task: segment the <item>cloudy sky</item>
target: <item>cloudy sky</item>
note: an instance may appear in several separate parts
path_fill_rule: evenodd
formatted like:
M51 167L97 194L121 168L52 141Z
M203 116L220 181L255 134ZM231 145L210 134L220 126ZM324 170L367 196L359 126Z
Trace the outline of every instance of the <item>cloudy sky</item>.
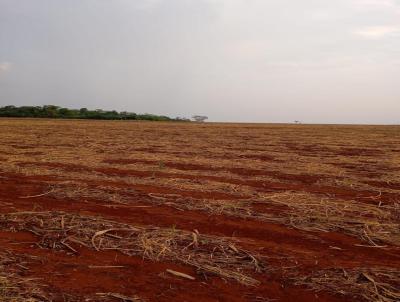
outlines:
M290 122L297 120L313 123L400 123L400 0L126 0L0 0L0 105L32 105L53 104L75 108L81 107L111 109L189 117L194 114L206 114L213 121Z

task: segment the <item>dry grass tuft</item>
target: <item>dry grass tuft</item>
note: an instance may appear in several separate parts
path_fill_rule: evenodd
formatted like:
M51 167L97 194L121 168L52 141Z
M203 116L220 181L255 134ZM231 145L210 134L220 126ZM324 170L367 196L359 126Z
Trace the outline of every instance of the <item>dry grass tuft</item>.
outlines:
M114 188L106 187L103 186L97 187L90 186L82 182L70 181L66 181L59 183L51 184L48 192L50 196L61 199L73 199L71 200L93 199L106 201L114 203L126 203L128 196L119 194ZM125 193L132 193L134 190L126 190Z
M193 266L201 271L214 274L224 278L233 279L245 285L258 285L259 281L246 275L243 271L262 271L262 265L258 259L248 252L236 246L234 241L219 237L200 234L196 231L192 232L169 228L134 226L103 219L99 217L85 216L61 212L20 212L0 215L0 227L4 229L22 230L29 231L40 237L40 247L69 250L75 253L74 244L79 244L97 250L116 250L131 256L138 256L155 261L167 260L176 261Z
M139 298L140 297L134 296L127 296L116 293L96 293L96 296L98 296L97 301L100 301L100 298L102 302L116 301L117 300L123 302L139 302L144 301ZM92 301L94 302L96 300L85 300L88 301Z
M308 287L316 291L328 291L342 295L351 296L358 301L363 300L371 302L395 302L400 301L400 270L385 268L378 268L364 269L360 268L351 270L335 269L319 271L308 277L295 277L295 284Z
M4 276L4 272L0 276L0 301L25 302L35 302L50 301L44 297L41 290L34 286L29 280L23 279L18 278L14 276Z
M302 230L311 231L321 231L325 232L334 231L339 231L352 236L362 239L368 246L381 247L386 244L400 245L400 221L399 217L400 209L399 204L387 205L376 205L353 201L323 198L316 199L312 194L288 192L286 193L274 194L266 197L266 202L279 206L284 206L281 219L283 223Z
M67 293L57 292L51 287L41 283L41 280L37 278L29 278L24 276L31 262L38 262L39 258L32 256L15 255L9 252L0 252L0 301L9 302L51 302L55 301L76 302L122 302L138 302L143 301L137 296L129 296L131 297L116 293L97 293L82 297Z
M34 302L51 301L44 292L41 286L36 284L34 279L26 278L22 277L20 273L23 267L24 267L22 261L9 253L0 253L0 301L25 302Z

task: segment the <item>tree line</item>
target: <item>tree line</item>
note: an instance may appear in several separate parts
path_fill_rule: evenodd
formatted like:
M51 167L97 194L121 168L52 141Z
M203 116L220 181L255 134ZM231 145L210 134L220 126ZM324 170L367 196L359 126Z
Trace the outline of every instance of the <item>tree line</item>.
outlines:
M123 112L111 111L106 111L101 109L89 110L87 108L73 109L65 108L53 105L35 106L21 106L19 107L10 105L8 106L0 107L0 117L13 117L36 118L49 118L72 119L87 119L110 120L137 120L160 121L191 121L187 119L178 117L176 118L171 118L167 116L150 114L138 114L131 112L121 111Z

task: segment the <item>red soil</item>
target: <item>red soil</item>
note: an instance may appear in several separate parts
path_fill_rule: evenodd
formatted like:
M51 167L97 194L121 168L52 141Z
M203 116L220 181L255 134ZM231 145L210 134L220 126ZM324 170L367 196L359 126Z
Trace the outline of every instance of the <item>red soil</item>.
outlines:
M287 278L285 269L295 271L298 276L308 276L311 272L333 268L386 267L400 269L400 247L390 245L386 248L365 247L365 241L337 232L306 232L286 225L232 217L227 215L213 215L200 211L179 210L169 206L152 204L150 194L178 194L182 197L198 199L234 201L252 198L251 192L271 193L292 192L312 193L370 204L393 204L399 201L399 182L384 182L378 178L365 179L359 182L372 186L362 189L346 186L324 185L333 176L322 174L295 173L266 169L260 163L284 163L286 159L275 152L264 152L266 148L277 148L283 152L301 155L303 159L315 157L327 159L333 166L368 177L379 177L368 162L357 161L349 163L335 160L338 156L354 160L359 157L379 157L384 153L376 147L363 148L364 141L350 148L345 142L320 144L313 128L301 132L306 143L300 144L297 135L288 136L286 126L280 125L271 126L274 131L266 131L263 127L254 125L236 126L215 125L211 132L207 127L188 129L185 133L194 133L190 139L197 142L198 137L214 139L204 149L191 147L191 142L181 134L180 125L171 124L170 129L146 125L138 130L137 125L127 123L126 129L119 124L87 123L85 127L79 128L79 123L65 121L66 129L56 123L49 128L37 129L34 140L44 137L42 143L8 138L0 141L8 144L9 151L0 150L4 163L11 161L16 172L0 168L0 214L21 211L60 211L95 216L136 225L154 225L159 227L174 228L236 239L241 247L259 256L266 266L266 272L246 272L262 283L257 287L249 287L215 276L200 274L191 266L167 261L151 261L111 251L98 251L71 244L78 254L39 248L37 235L25 232L0 231L0 251L9 251L16 255L32 255L37 257L28 266L23 276L36 278L54 292L71 294L81 297L98 293L116 292L127 296L138 295L146 301L197 301L256 302L260 301L337 302L355 301L353 297L325 292L315 292L299 286ZM48 192L49 184L74 179L68 172L97 174L111 178L78 179L89 187L108 186L120 189L129 189L129 204L120 204L94 198L58 198L48 195L26 198ZM245 194L211 190L205 186L203 190L174 186L169 187L155 182L129 184L121 181L117 177L145 180L168 180L202 182L211 181L220 185L227 184L248 188ZM219 166L214 163L223 158L240 159L257 163L237 168ZM69 161L74 158L79 142L86 145L99 143L87 153L78 154L72 164L63 162L64 151L68 151ZM38 168L61 172L56 175L17 174L20 167L34 170ZM189 158L199 156L213 158L209 165L179 161L179 157ZM153 156L148 159L125 159L122 152L143 152ZM125 144L125 136L133 130L145 144ZM179 278L166 273L168 268L197 277L195 281ZM279 211L279 209L255 203L254 208L259 212ZM91 165L85 163L85 157L89 161L90 154L101 154L101 161ZM160 161L154 159L156 154L177 158ZM155 166L159 169L138 169L135 164ZM168 135L170 145L157 141L164 135ZM214 153L219 141L224 152ZM24 127L19 124L18 132L24 133ZM337 176L335 180L345 180L344 176ZM119 268L104 268L104 266L123 266ZM75 126L81 131L75 135ZM94 135L86 130L92 128ZM321 139L327 135L322 131ZM267 136L271 133L271 143ZM95 135L101 135L102 141ZM224 172L217 175L212 172ZM391 167L385 172L392 172Z
M34 235L23 233L0 232L1 246L18 254L28 253L42 258L42 263L30 267L27 276L38 277L57 291L82 295L98 292L118 292L129 296L135 293L152 301L248 301L251 296L269 297L281 301L348 301L343 298L337 298L325 293L316 295L310 291L290 285L284 278L268 270L268 265L283 264L289 266L294 265L289 257L295 257L300 270L312 270L317 268L372 266L400 266L400 255L397 250L386 250L368 249L354 245L362 243L351 237L336 233L317 234L297 230L274 224L247 220L245 224L239 219L222 216L210 216L201 212L187 211L183 213L164 206L120 208L111 208L94 200L79 202L72 200L60 200L44 196L32 199L18 198L39 194L44 191L43 178L25 177L18 175L2 174L0 193L1 202L5 204L0 211L4 213L20 210L59 210L84 214L97 215L123 222L147 225L156 224L165 228L174 225L178 228L189 230L197 229L202 233L233 237L240 239L243 247L256 251L267 260L267 272L262 275L254 274L254 277L262 282L261 286L254 288L248 288L232 282L226 282L216 277L205 279L199 276L196 281L187 281L165 274L165 270L169 268L192 275L196 275L195 271L190 267L173 263L148 261L137 257L129 257L116 252L99 252L76 246L79 251L78 255L39 249L33 245L37 240ZM125 266L117 269L90 269L89 265L98 266ZM136 205L147 205L138 198ZM154 193L158 188L146 188ZM276 258L281 254L288 258ZM338 246L341 250L331 249Z

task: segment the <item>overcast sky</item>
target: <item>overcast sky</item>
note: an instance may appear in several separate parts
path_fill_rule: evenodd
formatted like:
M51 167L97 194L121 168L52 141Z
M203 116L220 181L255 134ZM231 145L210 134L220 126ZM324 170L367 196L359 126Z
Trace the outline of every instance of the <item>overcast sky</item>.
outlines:
M139 0L0 0L0 105L34 105L53 104L75 108L81 107L111 109L189 117L194 114L206 114L213 121L290 122L297 120L314 123L400 123L400 0Z

